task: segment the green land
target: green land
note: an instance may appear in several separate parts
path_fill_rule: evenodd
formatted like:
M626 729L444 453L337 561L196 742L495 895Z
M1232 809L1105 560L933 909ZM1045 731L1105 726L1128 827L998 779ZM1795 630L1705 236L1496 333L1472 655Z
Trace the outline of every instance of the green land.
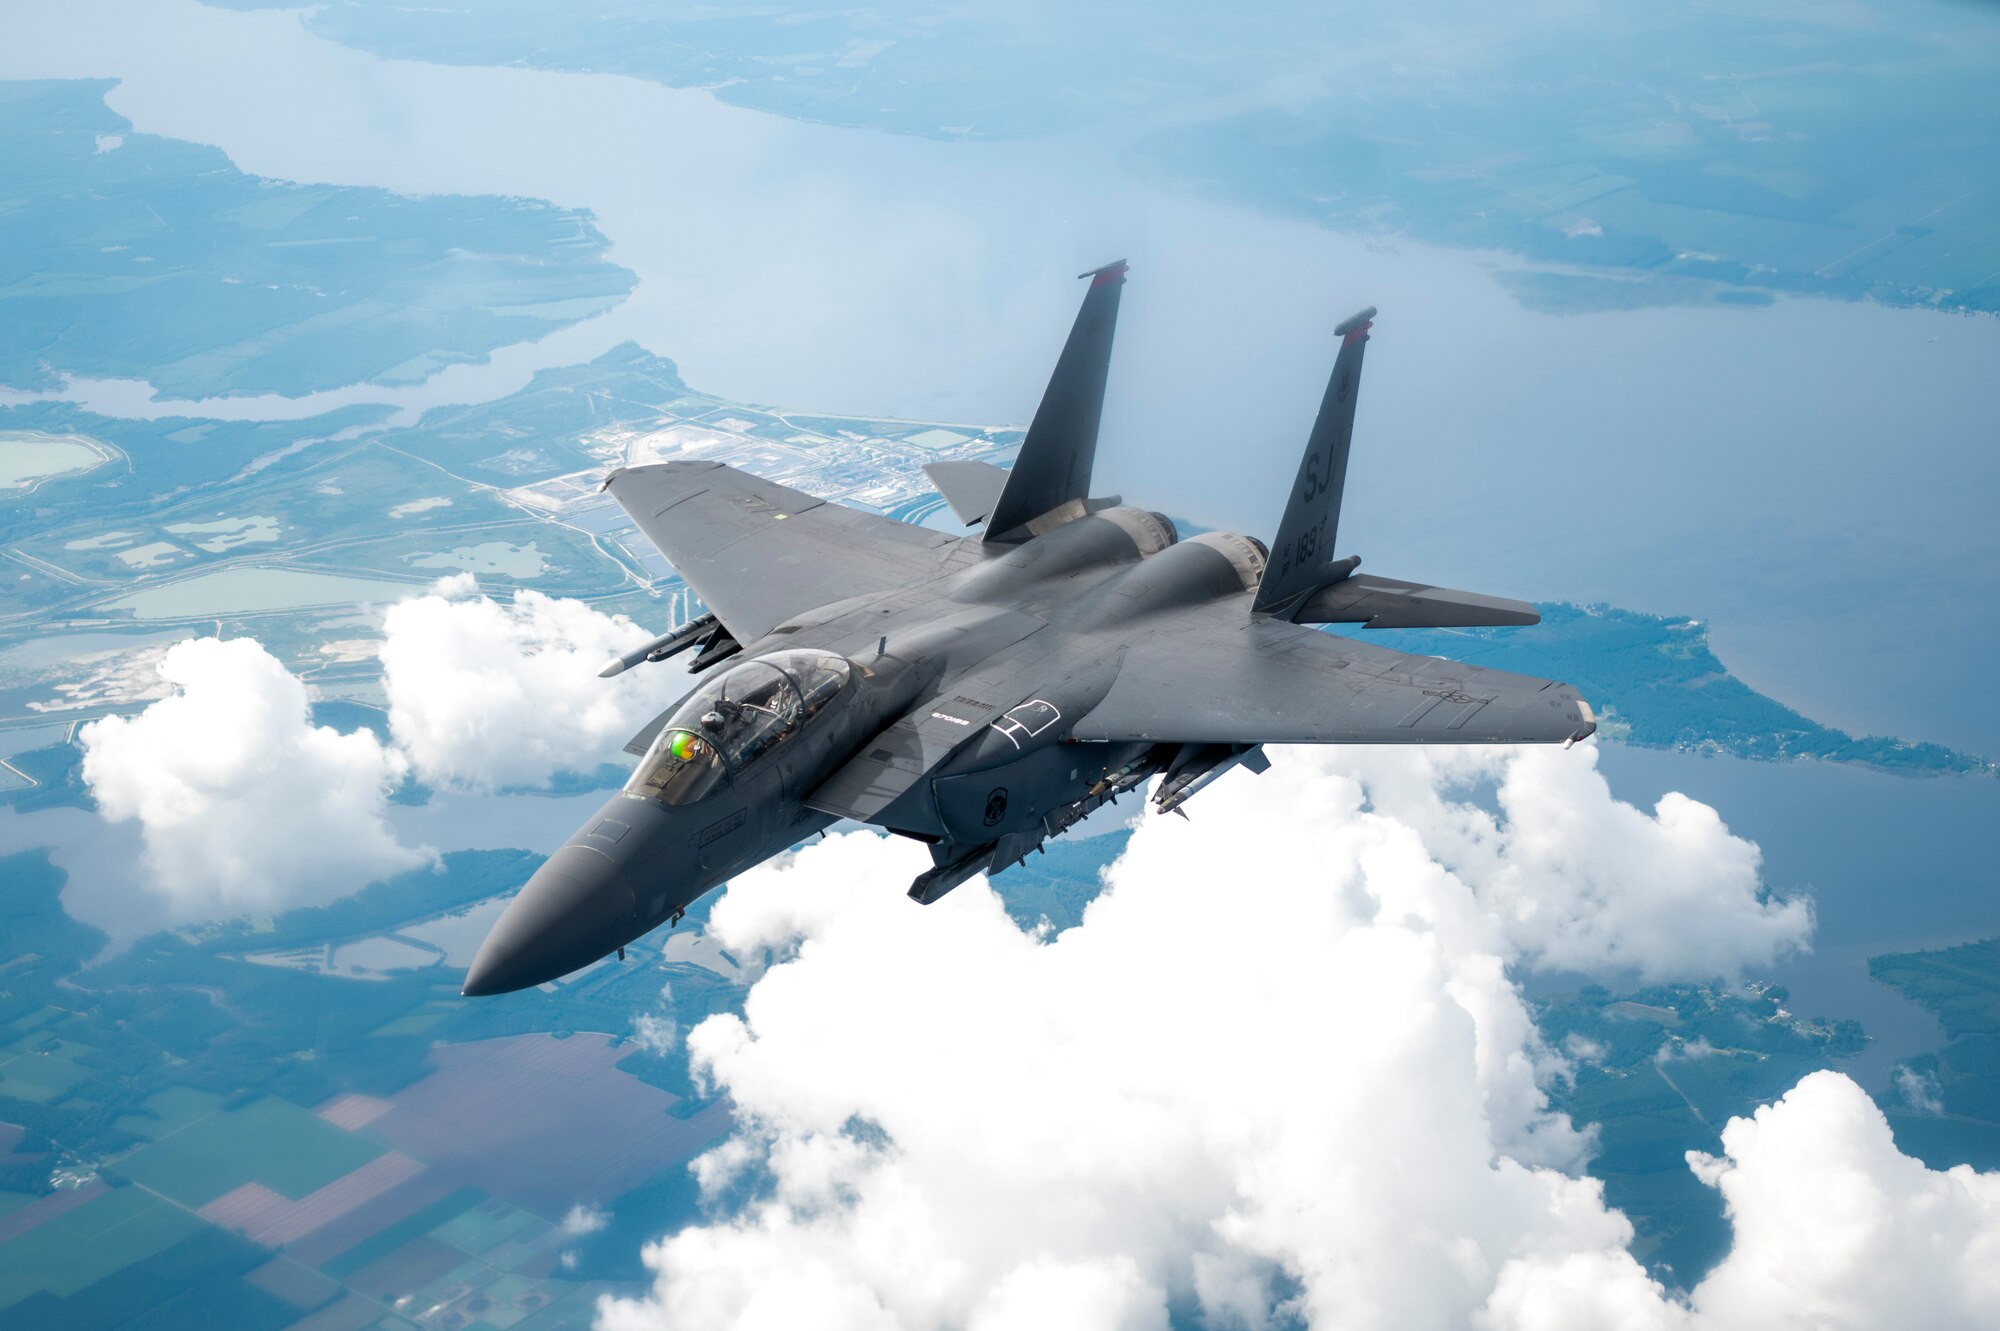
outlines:
M599 967L560 989L502 1005L465 1003L455 995L459 971L425 968L363 981L253 963L245 953L377 938L513 888L532 865L529 855L494 851L448 856L444 873L417 872L325 907L150 937L113 960L86 966L104 940L61 911L62 876L39 852L0 859L0 936L10 960L0 967L0 1124L0 1245L0 1321L11 1327L182 1326L274 1331L317 1313L346 1326L410 1327L397 1307L453 1311L439 1326L541 1330L590 1326L598 1293L640 1279L639 1242L696 1215L694 1187L680 1164L727 1128L726 1115L693 1092L683 1052L665 1056L581 1031L623 1032L672 985L675 1020L685 1025L742 1001L741 977L665 960ZM570 1116L610 1104L600 1128L626 1143L604 1161L580 1157L576 1167L614 1222L603 1234L566 1234L552 1181L508 1158L507 1115L491 1112L517 1069L552 1057L576 1069L551 1112ZM459 1142L499 1132L484 1150ZM469 1051L458 1067L438 1051Z
M1943 1049L1912 1058L1899 1072L1899 1085L1881 1099L1903 1149L1939 1169L1967 1163L1981 1170L2000 1169L2000 938L1940 949L1878 956L1869 960L1869 975L1936 1014L1948 1037Z
M1633 1252L1662 1282L1688 1289L1728 1250L1729 1234L1719 1194L1699 1181L1687 1166L1687 1151L1719 1152L1721 1130L1731 1117L1746 1115L1788 1091L1803 1076L1861 1051L1865 1037L1855 1022L1827 1023L1802 1019L1785 1010L1785 990L1752 984L1741 990L1686 985L1658 986L1619 996L1595 986L1537 1004L1537 1024L1544 1040L1570 1054L1576 1066L1574 1082L1557 1089L1552 1102L1580 1127L1596 1126L1599 1145L1589 1171L1604 1182L1607 1203L1626 1213L1636 1228Z
M362 382L412 384L453 363L484 360L498 346L530 340L611 307L630 291L634 276L602 259L608 243L584 214L536 200L433 195L415 198L379 189L306 185L245 175L218 149L140 133L103 103L109 81L0 82L0 377L0 386L34 390L55 388L63 376L146 379L165 396L193 398L263 392L294 395Z
M603 472L622 462L718 452L784 482L914 521L942 506L920 467L941 457L1005 459L1021 431L962 427L941 435L929 423L804 415L736 404L688 389L669 362L627 345L585 365L540 374L524 390L493 403L433 410L412 426L390 428L379 409L355 408L300 422L111 419L50 402L0 409L0 428L84 437L117 462L42 483L33 495L0 493L0 734L135 709L157 685L149 654L190 633L255 636L328 701L379 705L380 606L463 570L496 595L520 588L577 599L663 627L700 612L683 583L596 485ZM0 770L0 797L37 804L50 799L45 778L68 770L59 752L28 751Z

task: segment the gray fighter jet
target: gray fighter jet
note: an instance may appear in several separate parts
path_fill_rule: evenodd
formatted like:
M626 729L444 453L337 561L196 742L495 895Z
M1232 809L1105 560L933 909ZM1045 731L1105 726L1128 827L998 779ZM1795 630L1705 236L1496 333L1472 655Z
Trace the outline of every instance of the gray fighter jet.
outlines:
M1382 627L1534 624L1529 604L1359 573L1357 557L1333 558L1371 307L1337 326L1341 346L1274 542L1214 531L1182 540L1168 517L1089 492L1117 308L1127 266L1122 261L1086 274L1090 288L1012 470L959 460L925 469L961 520L984 534L960 538L840 506L711 461L680 461L615 470L604 484L712 612L607 665L606 675L692 650L700 684L626 746L641 759L627 784L531 877L486 938L464 982L466 995L497 994L543 983L584 967L680 915L702 893L846 817L926 843L935 864L908 888L925 905L977 873L999 874L1113 798L1159 776L1152 802L1170 812L1233 767L1263 771L1265 743L1568 743L1596 729L1590 706L1564 684L1382 649L1311 627L1335 623Z

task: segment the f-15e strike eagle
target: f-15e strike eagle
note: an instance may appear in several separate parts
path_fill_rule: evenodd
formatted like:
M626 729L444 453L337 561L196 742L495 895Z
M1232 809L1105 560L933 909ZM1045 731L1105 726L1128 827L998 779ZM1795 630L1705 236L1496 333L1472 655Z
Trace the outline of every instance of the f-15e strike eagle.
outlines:
M712 612L610 663L605 675L690 650L702 682L626 746L641 759L626 786L536 871L485 939L463 984L466 995L492 995L541 984L586 966L666 922L716 885L846 817L927 843L935 864L908 891L926 905L977 873L999 874L1110 800L1158 775L1153 804L1170 812L1236 765L1261 773L1265 743L1504 743L1576 741L1596 729L1591 707L1564 684L1382 649L1309 627L1340 622L1387 627L1535 624L1539 615L1525 603L1357 573L1358 557L1333 558L1371 307L1337 326L1340 348L1274 543L1213 531L1182 540L1168 517L1089 492L1115 322L1126 263L1087 272L1089 289L1012 470L963 460L925 468L960 520L984 533L960 538L834 504L711 461L678 461L614 470L604 485Z

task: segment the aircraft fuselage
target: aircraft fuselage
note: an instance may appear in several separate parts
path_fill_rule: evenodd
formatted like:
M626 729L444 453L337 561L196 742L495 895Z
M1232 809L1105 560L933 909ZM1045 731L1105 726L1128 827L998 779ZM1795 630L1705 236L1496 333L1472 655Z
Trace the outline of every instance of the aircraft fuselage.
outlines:
M917 703L941 699L931 719L964 729L965 750L897 795L872 822L953 852L1035 833L1057 815L1120 793L1154 770L1142 762L1155 745L1064 742L1069 722L1094 705L1113 676L1103 635L1192 596L1247 595L1245 576L1214 543L1176 545L1173 525L1159 515L1119 508L1064 524L995 556L971 539L963 544L973 559L923 585L801 615L714 669L718 678L801 649L829 650L854 668L848 680L817 713L692 802L673 804L633 783L610 798L533 876L496 925L465 982L467 995L498 993L544 983L597 961L674 918L707 891L834 824L839 816L808 806L807 799ZM953 716L954 688L975 687L998 724ZM1006 665L1009 695L967 680L999 662Z

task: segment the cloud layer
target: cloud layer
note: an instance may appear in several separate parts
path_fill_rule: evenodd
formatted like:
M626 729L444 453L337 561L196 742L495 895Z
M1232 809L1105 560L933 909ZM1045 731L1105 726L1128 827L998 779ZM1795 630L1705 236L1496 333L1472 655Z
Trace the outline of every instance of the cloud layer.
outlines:
M2000 1176L1931 1171L1898 1153L1880 1111L1845 1077L1817 1073L1689 1165L1723 1196L1737 1236L1731 1255L1684 1301L1667 1295L1629 1255L1630 1227L1581 1171L1590 1149L1543 1093L1564 1062L1540 1042L1508 967L1526 965L1680 978L1758 967L1806 942L1810 908L1764 891L1757 853L1702 804L1670 794L1650 814L1614 800L1584 750L1285 750L1267 776L1232 775L1196 804L1194 820L1146 819L1077 929L1023 933L983 882L919 909L899 889L927 861L920 848L866 834L840 837L747 875L715 906L710 930L725 948L777 957L738 1016L713 1017L685 1036L696 1068L739 1105L742 1128L698 1165L720 1215L648 1250L659 1280L647 1298L605 1304L609 1331L659 1326L1115 1327L1315 1325L1513 1329L1992 1326L2000 1313ZM576 739L610 746L662 701L630 688L611 698L594 665L643 631L576 605L530 596L503 607L457 584L390 612L397 746L311 724L307 689L254 641L196 640L174 646L159 666L170 696L84 730L85 776L107 816L141 823L155 884L191 917L319 900L428 858L396 842L382 815L388 794L412 764L457 784L527 783L577 759Z
M471 576L442 580L432 593L389 608L381 652L392 733L421 780L434 785L489 790L507 786L543 786L559 771L587 771L616 756L630 736L689 687L684 670L656 665L604 680L596 674L607 659L646 641L652 634L623 616L605 616L582 602L520 589L508 605L479 594Z
M401 845L382 817L387 797L407 769L403 758L364 730L346 734L312 723L307 688L254 640L193 639L171 647L158 670L172 691L132 718L108 717L82 728L83 776L106 818L139 821L145 838L147 872L186 919L322 901L375 879L425 863L430 853Z
M1624 884L1618 854L1665 856L1687 874L1679 905L1757 928L1725 951L1725 964L1752 964L1802 940L1807 917L1762 898L1751 849L1692 801L1646 814L1609 799L1588 754L1503 755L1444 773L1419 756L1287 750L1266 776L1232 775L1194 805L1194 820L1146 819L1079 926L1055 936L1021 931L977 879L928 909L907 902L900 887L928 862L921 848L863 833L834 838L739 878L714 908L709 931L737 956L768 950L778 961L751 990L743 1016L713 1016L686 1036L696 1068L739 1106L739 1132L697 1165L717 1215L647 1249L657 1280L647 1297L603 1304L605 1331L810 1325L833 1328L1273 1326L1532 1329L1783 1326L1805 1307L1824 1325L1864 1325L1866 1269L1787 1259L1825 1236L1836 1253L1895 1252L1912 1207L1949 1222L1919 1275L1894 1291L1938 1325L1973 1325L1999 1308L1975 1280L1993 1221L1988 1178L1934 1175L1896 1154L1881 1116L1845 1078L1821 1075L1725 1137L1725 1157L1693 1163L1725 1196L1739 1229L1737 1252L1684 1304L1656 1286L1627 1251L1632 1229L1579 1171L1589 1147L1543 1095L1562 1060L1540 1042L1507 965L1532 954L1699 975L1711 925L1682 930L1623 893L1658 888L1666 871ZM1477 779L1498 783L1497 819L1440 796ZM1787 1202L1802 1176L1848 1207ZM1540 913L1505 908L1531 885L1557 903Z

